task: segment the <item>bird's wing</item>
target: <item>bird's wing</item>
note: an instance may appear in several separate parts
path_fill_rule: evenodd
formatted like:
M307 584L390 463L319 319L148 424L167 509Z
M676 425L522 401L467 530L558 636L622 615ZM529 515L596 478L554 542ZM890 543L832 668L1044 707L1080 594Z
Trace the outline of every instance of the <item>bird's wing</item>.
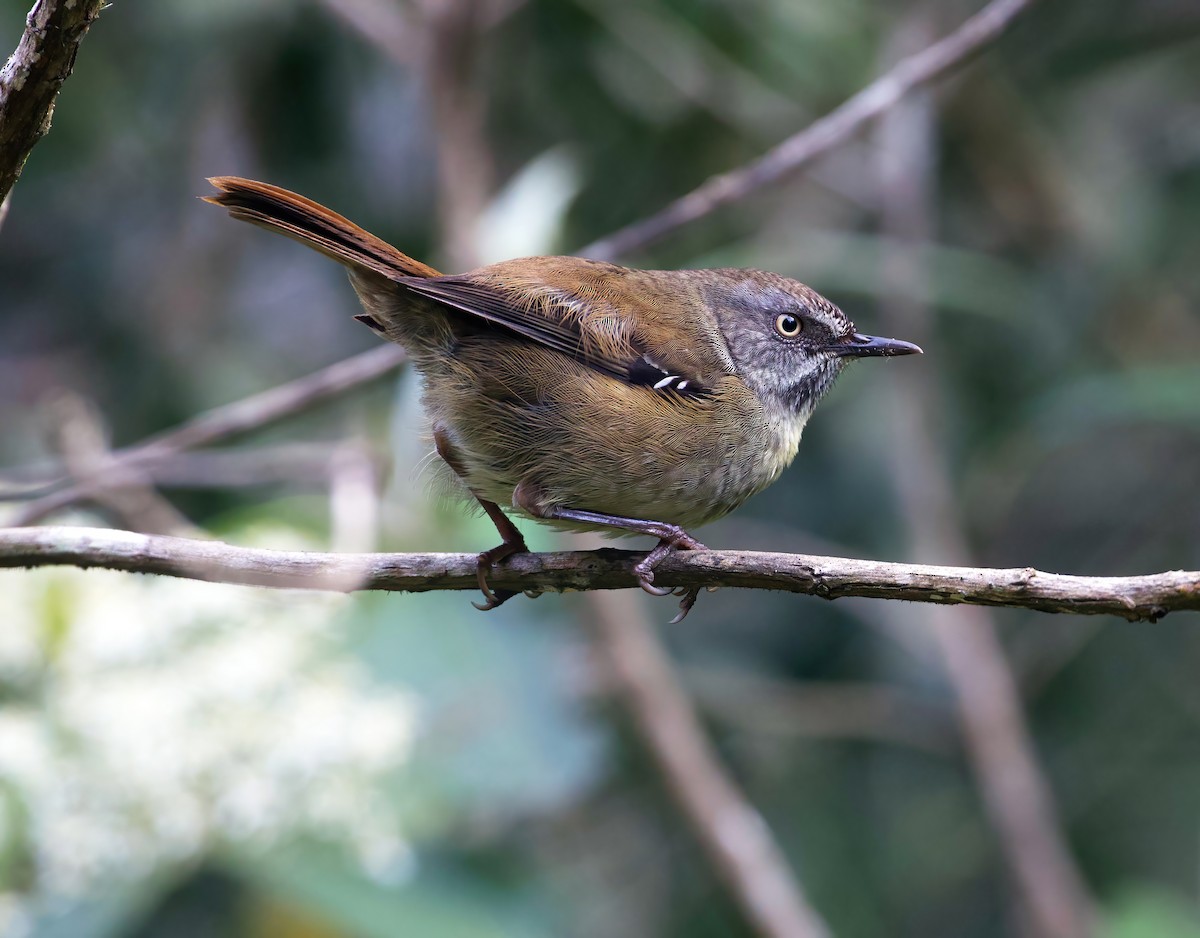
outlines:
M466 275L402 279L408 290L553 350L613 378L660 392L696 397L709 393L711 382L727 371L713 355L697 355L693 349L657 349L644 329L650 321L663 321L662 304L640 284L621 292L622 303L613 302L613 284L604 278L622 278L635 272L576 259L562 259L576 262L569 276L539 276L526 266L515 276L490 268Z

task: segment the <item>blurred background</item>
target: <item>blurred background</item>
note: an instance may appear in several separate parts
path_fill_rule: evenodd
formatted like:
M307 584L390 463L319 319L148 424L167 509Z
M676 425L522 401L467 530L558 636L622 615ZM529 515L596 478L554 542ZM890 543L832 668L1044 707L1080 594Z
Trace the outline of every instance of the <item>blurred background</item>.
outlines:
M479 615L464 594L321 597L59 569L0 573L0 933L75 938L425 936L713 936L757 934L664 777L619 657L614 620L634 623L651 650L661 641L720 767L763 817L791 871L835 935L1004 936L1080 933L1071 917L1118 936L1200 935L1200 615L1178 613L1157 624L719 590L670 628L671 600L546 595ZM197 201L210 174L240 174L284 185L329 205L415 256L450 271L528 253L572 253L783 140L979 8L959 0L492 0L159 0L112 4L87 36L47 137L33 152L0 233L0 482L9 494L188 419L375 347L340 267ZM774 487L701 535L708 545L1105 575L1200 568L1200 14L1194 0L1044 0L982 58L788 180L621 258L636 266L757 266L800 278L839 303L864 331L920 341L926 356L851 368L811 423L796 463ZM246 435L159 462L136 485L50 517L55 522L207 533L237 544L309 548L478 551L496 541L490 523L428 498L418 480L425 449L413 375L387 370L378 380ZM0 50L15 48L30 0L0 0ZM524 524L535 550L564 543Z

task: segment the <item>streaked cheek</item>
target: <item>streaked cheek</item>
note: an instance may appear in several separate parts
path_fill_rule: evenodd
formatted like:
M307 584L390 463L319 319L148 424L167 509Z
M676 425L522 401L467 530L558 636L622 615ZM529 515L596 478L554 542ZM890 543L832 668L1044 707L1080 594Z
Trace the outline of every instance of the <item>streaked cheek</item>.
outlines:
M803 366L794 373L786 394L789 403L797 413L810 413L832 386L841 369L840 361L820 355L805 360Z

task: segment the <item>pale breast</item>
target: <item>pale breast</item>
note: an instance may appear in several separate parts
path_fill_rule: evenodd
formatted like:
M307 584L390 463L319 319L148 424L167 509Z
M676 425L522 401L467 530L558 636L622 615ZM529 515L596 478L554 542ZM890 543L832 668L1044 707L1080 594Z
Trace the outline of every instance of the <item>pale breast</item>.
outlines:
M729 377L700 401L625 384L581 366L565 366L555 353L525 348L520 356L501 355L493 344L484 362L475 360L474 349L465 343L447 370L427 376L434 386L425 398L432 417L450 428L468 470L468 483L476 494L509 509L516 486L528 478L552 505L695 527L720 518L772 483L795 456L804 421L770 421L757 400L737 378ZM555 523L558 528L579 529L576 525Z

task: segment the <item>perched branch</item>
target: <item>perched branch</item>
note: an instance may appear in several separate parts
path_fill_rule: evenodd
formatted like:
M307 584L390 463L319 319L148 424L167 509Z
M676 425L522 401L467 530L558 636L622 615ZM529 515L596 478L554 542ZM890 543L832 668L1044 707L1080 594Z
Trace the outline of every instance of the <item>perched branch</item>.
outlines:
M36 0L26 20L26 28L16 49L0 72L0 203L4 202L20 174L33 147L49 130L55 101L61 87L72 71L79 45L106 0Z
M1034 4L1035 0L995 0L960 26L958 30L920 52L906 58L833 111L787 139L755 161L730 172L713 177L653 215L629 225L579 251L582 255L606 260L625 255L711 213L718 208L744 198L760 188L785 179L816 158L843 143L866 124L882 114L913 89L930 82L963 63L998 39L1018 16Z
M788 591L831 599L854 596L936 603L1019 607L1052 613L1111 614L1131 620L1156 620L1173 611L1200 610L1200 571L1176 571L1142 576L1096 577L1044 573L1031 568L1001 569L949 567L751 551L696 551L675 553L655 568L655 584L670 587L718 586ZM247 585L324 590L366 589L413 592L478 589L475 554L343 554L252 549L222 543L81 527L0 528L0 568L64 565L95 567ZM631 570L643 553L603 548L597 551L519 554L496 566L488 576L493 589L554 591L628 588L638 585Z
M397 345L388 344L338 362L319 371L225 406L208 411L166 432L153 436L131 447L115 451L107 469L93 475L87 480L44 496L23 506L8 522L14 526L33 524L54 513L88 498L92 492L109 484L115 474L132 470L145 470L156 461L186 450L214 444L260 428L308 409L317 404L392 373L406 361L404 350Z

